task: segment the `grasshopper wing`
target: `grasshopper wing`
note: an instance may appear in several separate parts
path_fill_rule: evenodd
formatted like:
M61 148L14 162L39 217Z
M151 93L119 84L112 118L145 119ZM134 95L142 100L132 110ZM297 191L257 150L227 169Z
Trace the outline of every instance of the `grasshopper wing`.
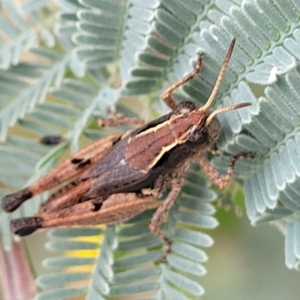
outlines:
M48 174L24 189L12 194L5 196L2 200L2 207L5 211L9 212L13 211L21 205L25 201L42 192L52 188L66 181L77 177L88 169L106 154L117 141L121 138L121 134L114 134L99 140L78 152L64 162L59 165Z

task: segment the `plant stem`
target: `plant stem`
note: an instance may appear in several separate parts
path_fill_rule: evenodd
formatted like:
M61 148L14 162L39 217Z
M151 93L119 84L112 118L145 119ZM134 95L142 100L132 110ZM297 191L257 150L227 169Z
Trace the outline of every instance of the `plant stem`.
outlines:
M36 294L36 288L32 273L31 272L26 254L21 242L13 242L10 250L6 250L0 245L0 277L3 289L4 300L26 300L33 299Z

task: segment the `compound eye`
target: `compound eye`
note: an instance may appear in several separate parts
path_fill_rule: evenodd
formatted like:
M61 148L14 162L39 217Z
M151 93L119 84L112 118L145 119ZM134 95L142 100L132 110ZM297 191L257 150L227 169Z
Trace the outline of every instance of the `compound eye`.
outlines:
M189 101L184 101L186 102L182 102L178 104L176 108L175 113L184 114L188 113L196 109L196 107L194 103Z
M199 144L205 144L208 140L208 133L206 129L207 128L201 127L203 128L197 128L191 132L189 140L192 142Z

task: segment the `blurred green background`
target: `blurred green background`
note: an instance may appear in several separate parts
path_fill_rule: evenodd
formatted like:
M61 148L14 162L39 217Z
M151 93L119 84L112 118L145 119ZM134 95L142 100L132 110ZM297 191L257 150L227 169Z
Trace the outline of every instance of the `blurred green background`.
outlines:
M202 285L205 286L206 294L203 299L210 300L238 299L249 300L264 300L268 299L279 300L286 299L293 300L300 299L300 274L293 270L288 270L284 263L284 239L282 234L277 228L266 225L261 225L253 228L249 223L246 216L238 217L232 212L222 212L218 219L221 223L217 230L211 232L211 236L215 239L215 245L207 251L209 258L209 262L205 265L208 271L207 275L203 277Z

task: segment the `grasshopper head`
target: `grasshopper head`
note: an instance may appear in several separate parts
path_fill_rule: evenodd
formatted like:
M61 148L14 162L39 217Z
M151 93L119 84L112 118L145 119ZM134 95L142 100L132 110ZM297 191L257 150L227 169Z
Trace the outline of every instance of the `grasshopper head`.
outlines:
M175 110L175 115L177 114L186 117L186 121L181 120L183 126L177 130L177 138L182 143L189 142L195 145L195 147L200 147L203 149L209 147L217 138L220 132L220 124L216 116L217 114L228 111L237 109L251 105L251 103L247 102L224 107L213 110L210 109L211 106L217 93L224 75L234 48L235 42L234 38L231 43L221 68L215 85L206 103L202 106L197 108L192 102L183 102L178 104Z
M196 107L194 103L187 101L177 104L174 114L176 116L180 116L180 124L176 130L176 135L178 140L182 143L189 142L197 147L201 146L205 147L212 142L218 137L220 130L220 124L217 118L213 117L206 126L206 121L210 115L210 110L205 111L201 111Z
M213 111L208 111L206 114L205 119L204 126L208 132L209 140L212 141L216 140L220 132L220 125L219 121L216 116L216 115L220 113L229 111L245 107L252 105L249 101L244 103L233 105L219 108Z
M206 112L200 112L196 109L189 115L193 120L186 136L186 141L194 145L196 148L200 146L206 148L212 144L217 138L220 132L220 123L216 117L212 118L210 122L206 126L206 121L209 116Z

